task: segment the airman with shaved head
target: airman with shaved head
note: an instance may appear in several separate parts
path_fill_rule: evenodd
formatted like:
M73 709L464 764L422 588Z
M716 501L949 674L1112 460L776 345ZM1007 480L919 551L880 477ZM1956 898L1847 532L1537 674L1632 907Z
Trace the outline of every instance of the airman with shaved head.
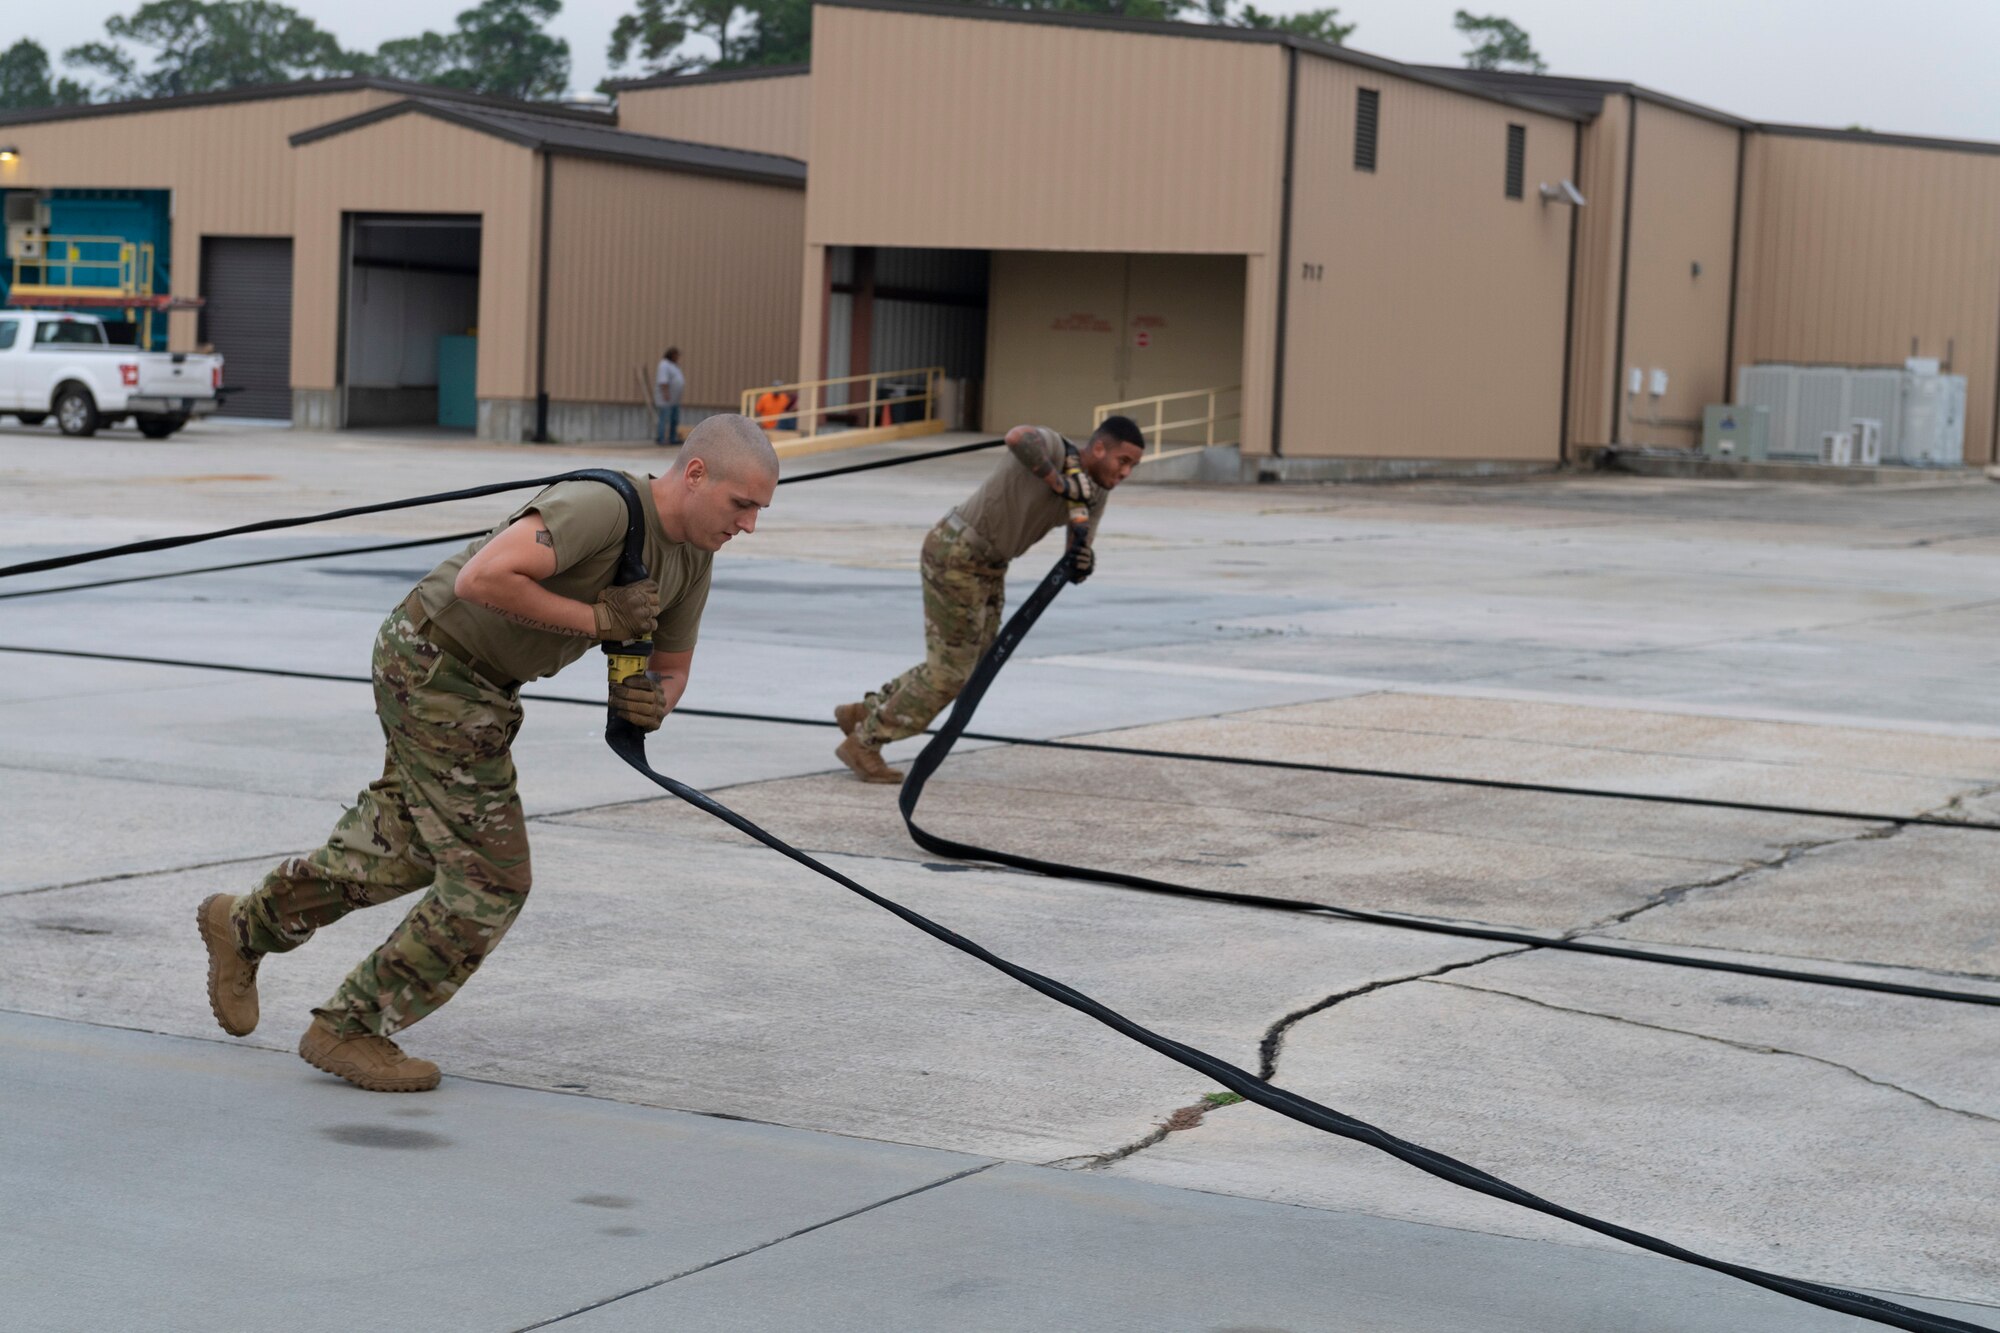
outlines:
M424 890L416 905L315 1013L298 1049L307 1062L371 1091L419 1091L437 1086L438 1067L403 1053L390 1037L443 1006L497 945L524 903L531 879L527 831L510 750L523 718L518 689L575 661L600 641L653 640L649 669L611 687L613 711L643 730L656 730L685 691L715 551L755 525L773 497L779 462L761 428L743 416L719 415L697 424L665 475L630 478L643 505L645 582L614 588L629 516L623 497L606 483L578 480L553 485L424 578L380 628L373 651L374 704L388 744L383 775L358 796L320 850L276 865L250 895L214 894L200 904L197 921L208 952L210 1006L225 1032L246 1035L258 1022L256 972L265 954L288 952L346 913Z

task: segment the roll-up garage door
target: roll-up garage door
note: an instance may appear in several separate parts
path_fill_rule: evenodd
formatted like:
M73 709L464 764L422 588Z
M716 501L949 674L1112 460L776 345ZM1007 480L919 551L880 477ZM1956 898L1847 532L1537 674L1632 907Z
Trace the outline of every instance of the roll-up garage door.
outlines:
M224 384L234 389L218 415L285 420L291 418L290 357L292 301L293 242L288 238L204 237L202 243L202 292L206 302L201 311L199 338L225 357Z

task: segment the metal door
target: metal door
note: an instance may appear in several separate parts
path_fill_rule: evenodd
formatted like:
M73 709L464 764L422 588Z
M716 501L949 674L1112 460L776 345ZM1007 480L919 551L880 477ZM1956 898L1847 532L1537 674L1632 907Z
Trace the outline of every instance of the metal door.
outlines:
M199 338L225 357L224 384L234 389L217 415L282 420L292 417L290 349L292 306L293 242L287 238L204 237L202 241L202 288L206 303L201 311Z

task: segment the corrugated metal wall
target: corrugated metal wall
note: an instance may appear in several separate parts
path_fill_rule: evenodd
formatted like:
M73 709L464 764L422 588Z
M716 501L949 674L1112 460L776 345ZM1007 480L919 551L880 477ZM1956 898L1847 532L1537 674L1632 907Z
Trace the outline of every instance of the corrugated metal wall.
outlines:
M1632 98L1620 94L1605 97L1601 114L1583 128L1577 185L1587 201L1577 220L1570 387L1570 437L1573 444L1603 444L1612 441L1612 416L1625 210L1625 169Z
M803 190L562 157L555 164L551 257L548 383L552 399L582 402L642 402L638 371L650 376L662 350L670 344L681 347L688 405L737 409L741 390L791 377L800 317L800 264L803 251Z
M820 6L816 9L809 238L815 243L957 248L1242 253L1260 251L1272 236L1282 152L1283 52L1277 46Z
M821 373L825 247L862 244L975 250L1248 255L1241 310L1245 448L1267 452L1284 132L1286 54L1280 46L1025 23L823 7L815 11L812 160L798 365L803 378Z
M533 394L533 361L541 183L538 156L525 148L414 112L298 147L296 182L292 382L295 388L335 388L343 212L469 214L482 218L477 391L479 398L527 398Z
M1535 185L1571 174L1576 125L1321 58L1300 56L1283 448L1286 455L1556 460L1559 446L1571 210L1540 203ZM1357 90L1366 87L1381 92L1377 170L1364 173L1353 166ZM1525 199L1504 197L1508 124L1526 125Z
M1986 153L1758 133L1752 140L1747 161L1736 353L1738 364L1772 361L1900 365L1916 345L1924 356L1952 357L1952 370L1967 377L1966 461L1994 461L1996 336L2000 331L2000 156Z
M618 128L631 132L807 159L811 118L811 77L803 74L628 90L617 95Z
M1647 387L1636 397L1619 384L1621 419L1616 439L1623 443L1688 447L1698 445L1703 406L1730 401L1727 368L1732 248L1734 240L1739 130L1647 101L1636 105L1624 366L1613 368L1614 378L1637 366L1646 373ZM1656 369L1668 372L1668 391L1658 399L1651 394L1651 373Z
M0 136L21 152L17 161L0 165L0 188L150 188L174 192L172 273L177 294L200 294L202 236L286 236L292 233L294 199L291 133L338 120L395 100L394 95L371 89L82 118L76 120L5 127ZM190 351L197 342L197 313L187 310L169 316L170 347Z

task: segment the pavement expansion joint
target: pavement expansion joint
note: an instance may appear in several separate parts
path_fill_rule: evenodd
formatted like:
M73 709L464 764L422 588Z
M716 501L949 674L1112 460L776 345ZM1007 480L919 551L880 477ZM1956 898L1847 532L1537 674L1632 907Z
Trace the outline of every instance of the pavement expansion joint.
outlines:
M140 869L67 882L0 891L0 899L14 898L138 879L246 864L263 864L293 854L290 850L191 863L186 865Z
M550 1318L519 1327L513 1333L531 1333L639 1294L651 1291L686 1277L706 1271L929 1191L946 1186L1001 1165L1000 1161L988 1161L805 1226L788 1233L602 1299Z
M1742 1041L1584 1008L1561 1005L1498 988L1474 985L1460 981L1438 981L1439 985L1511 999L1546 1010L1596 1019L1717 1044L1754 1054L1794 1058L1825 1066L1877 1087L1906 1096L1936 1110L1987 1124L2000 1124L2000 1117L1942 1103L1904 1086L1872 1076L1846 1064L1819 1056L1760 1043Z

